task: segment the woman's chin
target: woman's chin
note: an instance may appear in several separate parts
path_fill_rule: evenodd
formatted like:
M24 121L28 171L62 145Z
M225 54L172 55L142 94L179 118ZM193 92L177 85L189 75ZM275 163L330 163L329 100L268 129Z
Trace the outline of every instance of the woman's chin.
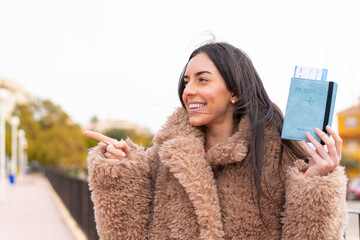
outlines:
M190 117L189 121L191 125L195 127L199 127L204 125L204 121L202 121L199 119L195 119L191 117Z

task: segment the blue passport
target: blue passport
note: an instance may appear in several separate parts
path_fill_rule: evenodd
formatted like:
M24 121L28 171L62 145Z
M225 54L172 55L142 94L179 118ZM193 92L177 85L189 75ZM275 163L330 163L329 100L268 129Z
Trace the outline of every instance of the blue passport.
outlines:
M292 78L289 93L283 126L281 136L282 139L299 140L303 140L308 141L305 135L306 132L310 132L319 142L323 143L315 132L315 128L318 128L326 132L325 127L332 124L335 103L337 90L337 85L335 82L304 79L296 78Z

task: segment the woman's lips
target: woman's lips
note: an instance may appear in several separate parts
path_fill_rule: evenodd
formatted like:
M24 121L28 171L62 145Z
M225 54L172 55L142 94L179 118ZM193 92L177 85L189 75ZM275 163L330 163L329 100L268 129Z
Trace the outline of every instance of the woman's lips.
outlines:
M192 103L188 105L188 111L189 115L191 113L195 113L201 111L206 108L207 104L201 103Z

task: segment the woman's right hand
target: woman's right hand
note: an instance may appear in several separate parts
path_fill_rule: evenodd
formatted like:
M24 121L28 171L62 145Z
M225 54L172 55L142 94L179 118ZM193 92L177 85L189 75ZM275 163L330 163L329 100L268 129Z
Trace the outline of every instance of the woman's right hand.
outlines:
M82 133L86 136L87 136L107 144L107 146L105 150L104 156L109 159L115 159L120 160L126 157L126 155L130 152L130 148L126 143L124 140L119 141L115 139L110 138L104 135L97 132L87 130Z

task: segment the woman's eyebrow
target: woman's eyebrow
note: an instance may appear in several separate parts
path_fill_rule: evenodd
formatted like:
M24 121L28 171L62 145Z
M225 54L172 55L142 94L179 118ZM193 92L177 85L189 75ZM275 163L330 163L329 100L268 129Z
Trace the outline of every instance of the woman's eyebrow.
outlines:
M205 73L212 74L211 72L204 70L206 71L201 71L196 73L195 76L198 76Z
M200 71L196 73L195 72L195 76L197 76L201 75L205 73L212 74L210 71L203 70L205 71ZM191 78L187 75L184 75L183 79L184 77L184 79L187 78L185 79Z

